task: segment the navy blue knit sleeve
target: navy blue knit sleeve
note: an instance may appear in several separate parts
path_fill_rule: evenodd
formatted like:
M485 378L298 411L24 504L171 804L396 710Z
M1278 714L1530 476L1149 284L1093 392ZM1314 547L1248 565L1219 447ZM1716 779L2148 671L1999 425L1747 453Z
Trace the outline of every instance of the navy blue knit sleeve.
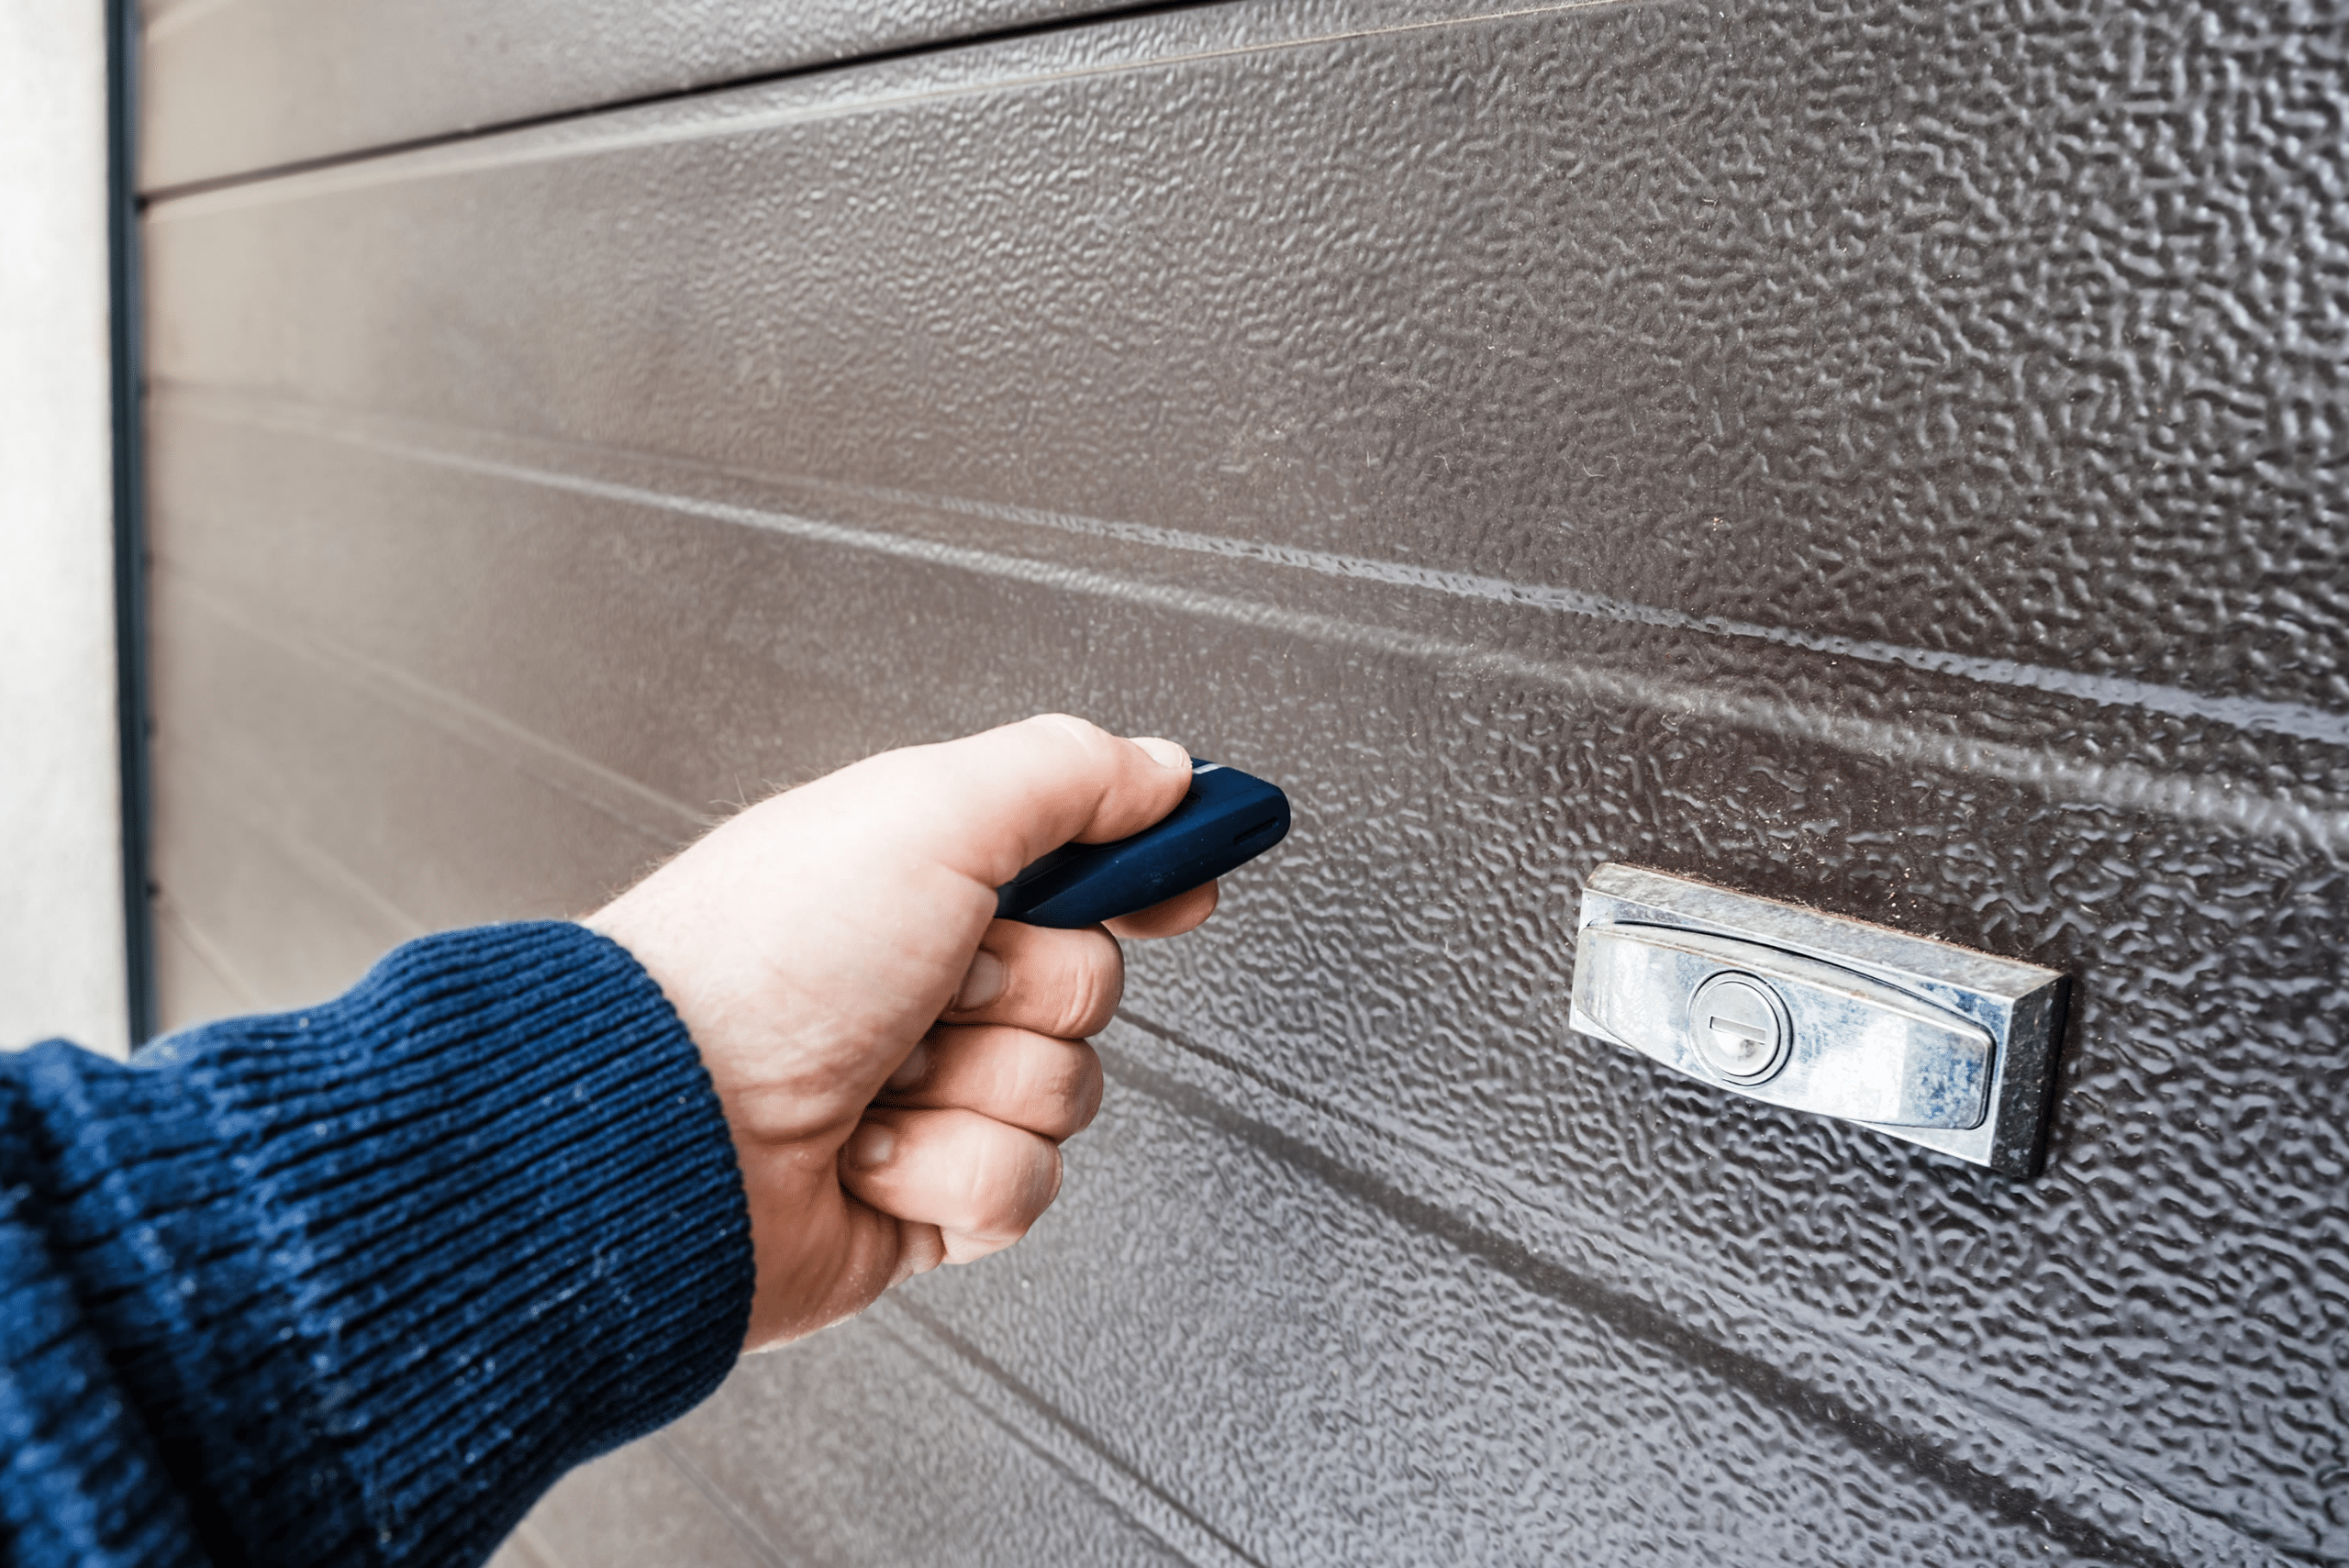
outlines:
M161 1042L126 1067L56 1043L0 1061L0 1557L14 1565L471 1563L484 1558L532 1500L568 1467L681 1415L724 1378L747 1328L752 1273L745 1197L722 1112L691 1041L657 986L621 948L578 926L537 923L449 933L398 949L343 998L301 1012L205 1026Z

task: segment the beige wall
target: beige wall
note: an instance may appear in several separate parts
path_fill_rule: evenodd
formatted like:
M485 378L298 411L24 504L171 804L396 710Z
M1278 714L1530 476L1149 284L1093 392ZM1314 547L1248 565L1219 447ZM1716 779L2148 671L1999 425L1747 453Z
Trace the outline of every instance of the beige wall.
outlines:
M61 1033L118 1053L128 1043L120 883L112 572L104 8L93 0L8 0L0 6L0 209L8 214L0 255L0 1046Z

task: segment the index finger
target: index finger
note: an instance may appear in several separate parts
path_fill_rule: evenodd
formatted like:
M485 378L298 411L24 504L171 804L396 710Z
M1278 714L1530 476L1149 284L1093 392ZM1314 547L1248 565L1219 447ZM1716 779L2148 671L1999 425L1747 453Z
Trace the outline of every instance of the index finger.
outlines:
M882 753L802 788L856 800L871 820L892 821L892 847L899 853L921 857L996 888L1038 857L1070 841L1106 842L1130 836L1163 817L1181 802L1190 784L1190 757L1181 745L1160 738L1122 739L1073 716L1050 713L960 740Z

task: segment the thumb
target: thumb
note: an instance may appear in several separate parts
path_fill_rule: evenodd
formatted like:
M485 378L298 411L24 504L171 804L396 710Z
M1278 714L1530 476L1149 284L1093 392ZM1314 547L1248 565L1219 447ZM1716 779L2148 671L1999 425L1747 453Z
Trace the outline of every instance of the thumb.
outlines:
M1107 842L1136 833L1173 811L1190 787L1190 760L1185 749L1170 740L1124 740L1071 715L1049 714L952 741L893 751L862 762L808 786L858 804L863 819L893 823L894 847L993 887L1008 881L1030 861L1069 841Z

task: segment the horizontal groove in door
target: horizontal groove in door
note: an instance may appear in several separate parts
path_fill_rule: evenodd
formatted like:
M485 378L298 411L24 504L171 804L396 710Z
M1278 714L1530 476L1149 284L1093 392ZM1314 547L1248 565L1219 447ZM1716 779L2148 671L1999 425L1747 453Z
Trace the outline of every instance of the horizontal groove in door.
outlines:
M1062 1454L1004 1425L986 1403L945 1379L913 1342L921 1337L892 1305L780 1352L748 1358L708 1403L664 1433L660 1440L786 1560L870 1563L985 1564L1030 1562L1175 1564L1197 1561L1115 1496L1072 1472ZM876 1473L867 1443L875 1437L887 1456ZM892 1501L875 1508L876 1488Z
M812 0L782 6L758 0L439 0L389 6L357 0L185 0L145 8L139 187L148 193L218 182L678 95L878 56L1148 8L1109 0Z
M354 893L338 863L311 845L287 839L193 780L171 779L173 812L184 816L202 811L201 828L186 832L166 818L152 873L162 917L224 985L217 999L232 1000L239 1008L279 1011L323 1001L347 988L386 950L409 933ZM168 1029L206 1021L177 995L165 995L161 1017ZM159 762L171 760L159 747Z
M166 385L157 398L173 430L281 472L337 466L292 449L331 442L376 473L372 487L389 495L444 485L456 517L505 492L540 490L551 510L576 501L794 537L813 544L1141 603L1444 662L1478 662L1564 691L1627 700L1871 756L1893 756L2028 787L2053 799L2177 817L2230 834L2277 839L2323 851L2349 851L2349 808L2334 790L2273 788L2283 762L2315 779L2349 746L2333 716L2300 706L2201 699L2189 693L1879 644L1871 647L1606 601L1575 591L1126 522L599 449ZM288 539L275 533L244 541L256 570L281 576ZM331 550L348 557L361 523L348 503L333 513ZM1564 647L1552 627L1561 615L1601 622L1605 629ZM1901 667L1857 680L1834 673L1839 662ZM684 805L652 795L655 812L686 816ZM377 579L358 573L349 592L373 594ZM237 552L216 537L214 571ZM2047 736L2036 745L2002 739L2019 730ZM1790 685L1814 693L1808 703L1785 700Z
M1642 85L1550 105L1536 86L1553 36L1600 60L1657 31L1701 65L1711 28L1666 6L1399 27L1401 7L1367 6L1363 27L1319 44L1287 20L1257 39L1222 11L848 72L852 81L789 84L157 206L150 229L159 287L229 269L286 316L262 332L228 312L158 323L153 367L163 379L227 389L280 387L335 406L494 424L689 457L1091 517L1254 535L1261 544L1555 587L1698 624L1765 628L1856 660L1894 658L2169 707L2176 717L2343 744L2349 671L2323 633L2348 615L2325 444L2271 457L2258 431L2211 418L2145 427L2087 356L1983 317L2023 383L1951 340L1942 317L1974 317L2000 265L2025 266L2038 240L2014 231L1997 267L1941 232L1960 215L1926 206L1887 246L1930 309L1890 297L1855 315L1833 224L1790 170L1732 199L1809 231L1779 259L1784 320L1681 273L1678 236L1638 218L1636 187L1664 178L1695 243L1719 182L1683 172L1676 139L1763 136L1743 124L1692 128ZM1525 95L1513 116L1488 103L1497 148L1420 163L1364 112L1405 60L1423 60L1429 95L1447 69L1493 72ZM2310 369L2288 345L2322 325L2267 290L2249 355L2220 335L2178 334L2122 378L2241 384L2241 397L2288 400ZM1197 78L1198 115L1264 118L1203 177L1174 180L1122 128L1149 113L1166 71ZM384 269L430 269L459 246L474 284L371 350ZM1530 172L1587 156L1587 141L1631 141L1622 192L1595 203ZM1379 285L1332 331L1301 339L1251 326L1299 302L1339 297L1374 261ZM1018 381L996 384L1014 300L1048 325ZM2138 498L2066 452L2145 443ZM920 189L865 212L853 172L904 161ZM1030 236L1041 264L1012 278L964 264L1001 236ZM1442 276L1468 254L1509 280L1497 299L1466 304ZM2110 427L2057 437L2035 414L2039 384ZM1898 208L1927 201L1885 148L1869 200ZM1732 473L1720 434L1731 421L1777 451ZM2149 550L2121 521L2151 507L2181 520ZM930 314L851 343L844 324L900 307ZM1091 171L1074 206L1057 195L1045 161ZM1716 267L1750 264L1742 235L1711 235ZM1841 475L1833 444L1878 450L1865 474ZM2084 257L2052 295L2089 290L2106 268ZM1253 106L1292 77L1312 85L1276 111ZM1334 428L1308 417L1324 389L1349 407ZM1008 440L988 417L1010 406L1033 424ZM1921 620L1902 607L1921 594L1947 607Z

